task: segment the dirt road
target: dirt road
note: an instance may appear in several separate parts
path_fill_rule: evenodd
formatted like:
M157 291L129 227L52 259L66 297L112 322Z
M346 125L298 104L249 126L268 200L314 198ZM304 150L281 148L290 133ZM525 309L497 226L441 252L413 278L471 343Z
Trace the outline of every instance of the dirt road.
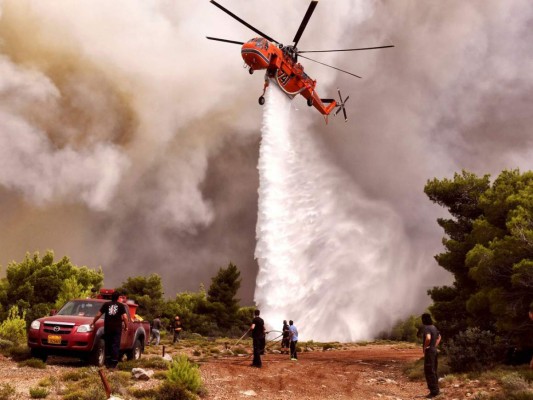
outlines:
M249 399L283 400L354 399L368 400L377 399L411 399L422 397L428 393L424 382L411 382L404 376L403 369L406 364L418 359L422 356L420 348L390 345L369 345L361 347L352 347L348 350L318 351L301 353L298 361L290 361L287 355L275 354L268 354L263 357L263 368L257 369L249 366L251 361L250 357L217 359L203 364L201 370L208 392L207 398L212 400Z

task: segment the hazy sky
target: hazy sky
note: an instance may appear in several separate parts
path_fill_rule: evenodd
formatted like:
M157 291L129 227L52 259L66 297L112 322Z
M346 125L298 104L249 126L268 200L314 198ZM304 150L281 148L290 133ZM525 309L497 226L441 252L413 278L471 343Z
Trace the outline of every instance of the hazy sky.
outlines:
M22 260L26 252L53 250L58 258L68 254L76 265L103 266L106 286L118 285L130 276L160 273L169 297L182 290L196 290L201 282L209 285L211 276L231 261L239 267L243 276L241 298L251 305L258 267L254 257L259 177L257 169L263 109L256 103L264 82L261 72L250 76L243 67L239 46L205 40L205 35L245 41L256 35L204 0L0 0L0 265ZM322 154L357 190L359 199L393 217L396 234L385 251L413 269L398 279L419 292L418 302L407 304L405 312L418 311L429 302L425 289L451 280L436 264L432 256L441 251L442 232L434 220L445 212L427 199L422 190L427 179L450 177L464 168L479 174L497 175L502 169L531 169L533 112L533 4L530 0L426 1L321 0L298 46L304 51L395 44L395 48L362 52L316 54L316 59L363 76L358 79L302 59L307 73L318 81L317 91L324 97L334 96L337 86L349 97L347 123L333 117L328 124L300 98L293 100L295 122L304 121L310 133L321 138ZM310 2L306 0L220 0L223 5L280 42L290 43Z

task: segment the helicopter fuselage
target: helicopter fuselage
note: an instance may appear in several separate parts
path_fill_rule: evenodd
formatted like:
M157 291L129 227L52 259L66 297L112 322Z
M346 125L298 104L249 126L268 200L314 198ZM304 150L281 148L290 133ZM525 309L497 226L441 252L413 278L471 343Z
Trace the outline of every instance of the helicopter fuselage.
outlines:
M326 116L330 114L337 105L336 101L332 99L321 99L315 91L316 80L311 79L304 71L304 67L297 60L296 48L288 46L277 45L262 37L258 37L250 40L242 45L241 54L244 61L249 68L249 72L252 73L257 70L266 70L265 81L268 86L268 79L273 80L288 97L292 99L299 94L307 99L307 104L313 106L322 114Z

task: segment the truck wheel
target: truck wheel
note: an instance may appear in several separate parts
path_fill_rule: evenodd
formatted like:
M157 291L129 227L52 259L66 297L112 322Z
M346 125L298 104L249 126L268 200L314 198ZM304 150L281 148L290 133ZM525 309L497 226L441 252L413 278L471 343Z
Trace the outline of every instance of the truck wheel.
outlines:
M44 362L46 362L48 356L47 352L40 349L31 348L31 355L34 359L35 358L42 360Z
M133 348L126 353L128 361L129 360L138 360L141 358L142 350L142 345L141 340L137 339L134 344Z
M308 98L307 100L307 104L310 108L313 104L313 98Z
M100 367L104 365L105 361L105 343L103 339L96 339L98 340L88 358L88 362L93 365Z

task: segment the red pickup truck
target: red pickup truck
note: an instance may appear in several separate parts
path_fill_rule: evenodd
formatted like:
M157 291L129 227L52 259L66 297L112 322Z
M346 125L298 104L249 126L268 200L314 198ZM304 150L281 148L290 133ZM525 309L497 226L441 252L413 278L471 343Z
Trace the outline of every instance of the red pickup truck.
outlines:
M92 329L90 325L103 304L109 300L103 298L97 299L77 299L67 302L55 315L41 318L32 322L28 334L28 343L33 357L39 358L45 361L49 355L56 355L81 358L94 365L103 366L105 358L105 349L103 335L104 315L99 319ZM146 321L142 321L135 317L137 305L131 301L127 301L122 296L121 300L125 303L129 322L127 331L123 330L121 341L121 354L127 356L128 360L140 358L146 344L150 338L150 324ZM102 289L100 297L107 297L106 289Z

